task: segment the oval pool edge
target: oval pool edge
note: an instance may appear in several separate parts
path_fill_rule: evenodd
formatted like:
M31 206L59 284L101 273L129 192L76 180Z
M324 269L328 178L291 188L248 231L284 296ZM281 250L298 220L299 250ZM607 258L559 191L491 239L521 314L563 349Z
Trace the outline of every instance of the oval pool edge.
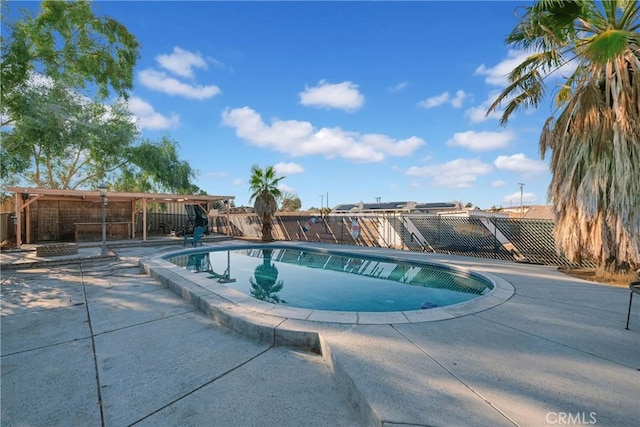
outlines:
M145 272L183 298L193 304L216 322L243 335L280 345L306 348L319 353L320 349L318 332L325 324L361 325L406 324L449 320L484 311L506 302L516 292L511 283L495 275L459 266L453 261L447 264L417 258L421 253L382 248L321 244L309 242L286 242L258 243L276 248L308 249L339 254L356 253L360 255L396 261L409 261L461 271L488 281L494 287L487 294L456 304L424 310L389 312L349 312L318 310L281 306L261 301L241 292L196 275L166 260L165 258L201 251L209 247L213 250L230 250L256 247L255 243L240 241L224 241L197 247L174 250L141 259L140 266Z

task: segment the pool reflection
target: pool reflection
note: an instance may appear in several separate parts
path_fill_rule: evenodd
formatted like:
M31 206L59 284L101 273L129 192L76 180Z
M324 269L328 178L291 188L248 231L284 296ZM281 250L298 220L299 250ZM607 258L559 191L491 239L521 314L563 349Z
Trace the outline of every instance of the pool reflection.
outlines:
M273 249L262 249L262 263L257 266L254 271L254 278L250 278L251 289L250 294L254 297L260 300L272 303L287 303L277 295L283 288L284 284L282 280L278 280L278 270L272 261Z
M198 273L209 273L208 278L216 279L218 283L224 284L236 282L236 279L230 277L231 272L230 251L227 251L227 259L226 268L223 273L217 273L214 269L208 252L189 255L186 264L185 269Z

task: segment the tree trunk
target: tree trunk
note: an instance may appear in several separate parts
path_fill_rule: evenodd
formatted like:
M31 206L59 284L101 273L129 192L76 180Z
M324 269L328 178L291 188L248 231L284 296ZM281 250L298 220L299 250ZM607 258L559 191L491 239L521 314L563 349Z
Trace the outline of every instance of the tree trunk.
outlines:
M270 242L273 241L272 230L272 226L271 219L270 215L266 214L265 213L262 217L262 241L266 242Z
M615 260L608 260L603 263L596 266L595 275L595 280L601 282L605 282L628 283L639 280L640 276L636 270L635 272L627 262L620 263Z

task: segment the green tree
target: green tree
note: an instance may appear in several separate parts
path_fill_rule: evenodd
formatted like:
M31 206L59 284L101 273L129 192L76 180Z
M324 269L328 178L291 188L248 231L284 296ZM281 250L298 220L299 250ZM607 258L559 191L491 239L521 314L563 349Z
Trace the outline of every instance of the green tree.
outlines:
M82 0L69 2L45 0L40 5L39 13L34 17L23 12L21 19L9 25L9 37L2 40L1 65L2 145L0 149L0 176L6 184L31 183L39 187L64 189L91 188L101 181L110 181L118 190L139 191L166 191L193 194L201 191L190 182L197 175L188 163L178 159L177 143L166 136L158 144L148 140L136 141L138 133L124 101L133 83L133 69L138 56L138 43L122 24L108 17L98 17L93 13L90 2ZM113 92L120 100L107 107L103 102ZM10 9L3 3L4 10Z
M251 193L250 201L254 201L254 211L260 217L262 224L262 241L273 241L272 228L272 218L277 210L277 201L281 196L281 192L278 187L279 182L286 177L277 177L275 168L272 166L267 166L264 170L256 165L251 166L250 189Z
M100 182L107 181L113 183L112 188L121 191L159 192L165 191L186 194L196 194L200 189L190 182L197 175L188 163L178 158L178 143L165 135L158 144L146 139L137 142L138 133L124 102L118 102L109 106L89 99L71 91L58 82L44 79L21 88L17 95L30 101L20 103L23 107L11 126L2 132L2 146L0 150L2 166L0 175L9 185L21 182L33 184L38 187L61 189L93 188Z
M295 194L291 193L283 193L281 196L281 210L285 212L295 212L300 210L301 206L301 201L299 197Z
M14 96L20 99L21 108L14 117L12 125L2 132L2 147L1 152L3 160L2 179L11 178L35 184L39 188L74 189L95 185L124 162L123 158L138 132L124 103L116 103L110 106L90 100L71 91L60 83L45 80L21 87Z
M168 192L180 194L202 194L203 192L191 181L197 177L197 171L193 170L188 162L180 159L178 153L179 144L169 136L163 136L158 144L145 138L139 145L130 147L124 161L118 168L118 174L115 179L115 188L121 191L146 192Z
M21 108L20 104L24 99L19 96L20 88L26 85L34 74L46 75L51 79L77 91L91 87L97 90L96 96L105 100L110 94L110 88L117 95L125 98L133 85L133 70L138 57L138 42L121 23L111 18L96 16L92 10L90 1L69 1L45 0L40 3L39 14L34 17L24 13L20 19L12 23L3 22L4 27L9 27L9 37L0 41L1 51L0 103L8 119L2 118L2 127L19 118L16 111ZM12 2L4 2L7 10Z
M547 152L551 152L550 166L552 174L548 195L553 202L556 220L555 232L558 249L572 261L579 262L583 259L593 259L597 264L596 275L601 279L613 277L624 280L637 277L640 260L640 101L640 7L637 1L613 1L597 2L590 0L571 1L542 0L526 8L521 21L507 38L507 43L532 53L509 74L510 84L489 108L489 113L504 105L505 109L501 120L504 125L514 111L529 107L537 107L544 98L545 80L553 73L562 80L556 94L557 114L548 118L540 137L540 148L543 159ZM559 68L568 64L574 69L566 74Z

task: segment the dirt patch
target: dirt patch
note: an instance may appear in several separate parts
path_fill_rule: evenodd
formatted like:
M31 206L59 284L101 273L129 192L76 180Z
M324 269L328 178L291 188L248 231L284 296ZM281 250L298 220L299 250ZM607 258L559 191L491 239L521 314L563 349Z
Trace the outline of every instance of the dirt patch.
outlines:
M247 242L254 243L270 243L268 242L263 242L261 238L243 237L234 237L234 239L242 240ZM271 242L275 242L275 239L274 241Z
M597 283L601 284L605 284L618 287L622 287L627 288L629 285L629 283L620 281L596 279L595 274L595 269L587 269L583 268L577 269L573 269L559 268L558 271L567 275L573 277Z
M16 243L15 238L13 239L5 240L0 243L0 250L5 250L16 249L17 247Z

